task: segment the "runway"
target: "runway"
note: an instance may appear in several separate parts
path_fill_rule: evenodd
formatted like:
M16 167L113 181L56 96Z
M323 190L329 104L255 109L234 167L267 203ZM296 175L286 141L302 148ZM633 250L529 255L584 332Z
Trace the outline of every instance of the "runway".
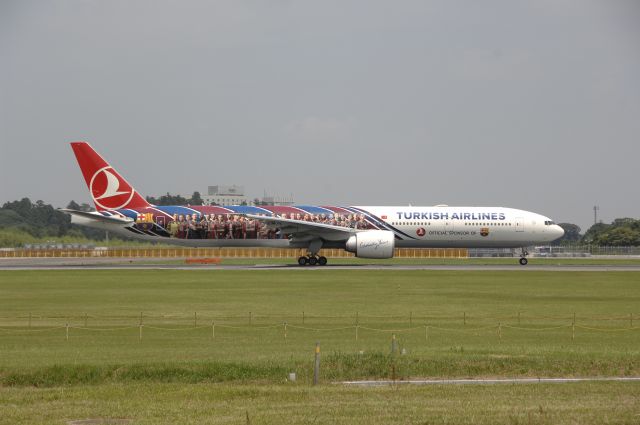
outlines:
M586 264L582 265L540 264L530 264L526 266L498 264L461 264L441 265L419 264L382 264L368 263L340 264L312 267L308 266L302 267L295 264L293 259L290 264L279 263L269 264L267 260L260 264L224 264L224 259L221 264L198 264L170 263L162 263L159 258L156 263L149 259L77 258L2 258L0 262L0 271L11 270L186 270L252 270L257 271L280 270L315 272L320 272L328 270L363 270L396 271L403 270L458 271L518 271L597 272L640 272L640 265L617 264L597 265Z

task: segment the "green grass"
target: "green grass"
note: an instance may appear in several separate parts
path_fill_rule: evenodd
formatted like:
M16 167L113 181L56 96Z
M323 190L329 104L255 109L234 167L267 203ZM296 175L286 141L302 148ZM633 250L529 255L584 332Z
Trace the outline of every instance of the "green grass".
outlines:
M144 383L128 385L79 386L68 388L0 388L2 414L0 424L29 424L66 425L67 421L91 418L130 418L135 425L180 424L271 424L275 425L298 424L421 424L637 424L640 412L640 385L623 383L595 383L573 384L410 387L355 388L327 385L316 387L292 384L266 385L155 384Z
M637 355L640 351L640 292L638 288L640 272L590 272L568 273L539 272L367 271L222 271L122 270L118 271L4 271L1 275L0 323L3 379L10 373L29 374L53 366L68 367L68 375L77 365L149 368L150 377L157 376L155 369L178 365L185 370L205 370L211 365L230 363L248 367L243 379L280 380L283 368L295 370L304 378L308 375L306 367L316 341L320 341L323 353L335 356L332 379L387 376L392 333L396 333L400 348L407 350L400 372L407 376L521 376L640 373ZM141 312L144 324L141 341L138 326ZM571 326L575 312L577 326L574 339ZM112 376L100 368L95 376ZM71 325L68 342L64 325ZM211 373L202 371L204 380L210 380ZM180 377L192 373L175 371ZM360 327L356 339L356 320ZM288 326L285 340L284 321ZM214 340L212 323L216 325Z
M323 383L362 378L415 377L640 376L640 272L459 271L339 270L317 271L305 270L181 270L0 271L0 380L0 423L62 423L69 419L113 415L135 418L135 423L245 423L245 410L249 411L253 423L637 423L640 384L630 383L362 389L328 385L310 389L314 344L320 341ZM391 336L394 332L404 355L391 353ZM288 372L297 372L298 384L284 384ZM138 323L143 312L142 341ZM65 325L71 325L67 341ZM574 312L577 326L572 333Z

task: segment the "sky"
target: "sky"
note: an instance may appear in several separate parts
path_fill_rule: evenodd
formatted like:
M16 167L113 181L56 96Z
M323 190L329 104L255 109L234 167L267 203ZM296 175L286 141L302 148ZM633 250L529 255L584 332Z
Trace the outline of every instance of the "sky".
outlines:
M216 184L243 184L248 196L291 195L299 204L508 206L533 211L586 228L593 222L593 205L599 205L599 218L607 222L617 217L640 217L638 186L640 146L640 2L633 0L440 1L260 0L196 1L158 0L50 0L2 0L0 10L0 203L26 197L64 207L70 201L91 202L68 142L87 140L143 195L190 194Z

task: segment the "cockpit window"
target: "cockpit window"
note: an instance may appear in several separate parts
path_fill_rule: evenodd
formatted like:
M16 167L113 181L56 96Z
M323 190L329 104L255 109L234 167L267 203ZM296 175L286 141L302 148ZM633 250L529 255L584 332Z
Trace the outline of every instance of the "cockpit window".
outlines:
M544 224L548 226L551 225L555 225L555 222L551 221L552 220L548 220L543 223L546 223Z

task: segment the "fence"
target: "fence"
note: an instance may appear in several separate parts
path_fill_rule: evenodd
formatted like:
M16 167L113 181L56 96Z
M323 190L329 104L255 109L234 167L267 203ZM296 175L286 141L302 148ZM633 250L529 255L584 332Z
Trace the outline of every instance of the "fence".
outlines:
M580 252L592 255L640 255L640 246L607 246L585 245L562 245L558 247L553 248L559 248L565 252Z
M142 341L145 330L165 332L208 330L204 335L215 340L217 331L242 333L246 331L279 331L285 341L293 332L310 332L326 334L348 332L357 341L364 332L394 335L419 332L428 341L431 332L452 333L472 333L485 332L492 333L501 341L505 331L536 332L570 331L571 340L575 339L577 331L588 332L611 332L616 333L640 330L637 313L606 316L548 315L517 314L498 316L473 316L463 312L458 315L435 315L415 314L380 316L355 314L341 315L316 315L303 312L296 315L261 315L250 312L242 315L217 315L192 313L194 315L161 315L142 312L138 315L108 316L98 316L86 314L41 316L33 313L14 317L0 317L0 339L5 333L20 334L59 332L68 340L71 332L78 331L93 331L100 332L129 330L138 334L138 338Z
M274 258L296 258L307 253L304 249L269 248L177 248L129 248L87 249L22 249L0 250L0 258L134 258ZM427 249L421 248L396 248L393 256L399 258L468 258L468 250L460 248ZM329 258L353 258L353 254L340 249L322 249L319 254Z
M601 256L640 256L640 246L601 246L573 244L565 245L551 245L531 247L530 252L531 256L536 257L580 257ZM519 256L521 250L506 248L469 248L468 253L469 257L510 257Z

